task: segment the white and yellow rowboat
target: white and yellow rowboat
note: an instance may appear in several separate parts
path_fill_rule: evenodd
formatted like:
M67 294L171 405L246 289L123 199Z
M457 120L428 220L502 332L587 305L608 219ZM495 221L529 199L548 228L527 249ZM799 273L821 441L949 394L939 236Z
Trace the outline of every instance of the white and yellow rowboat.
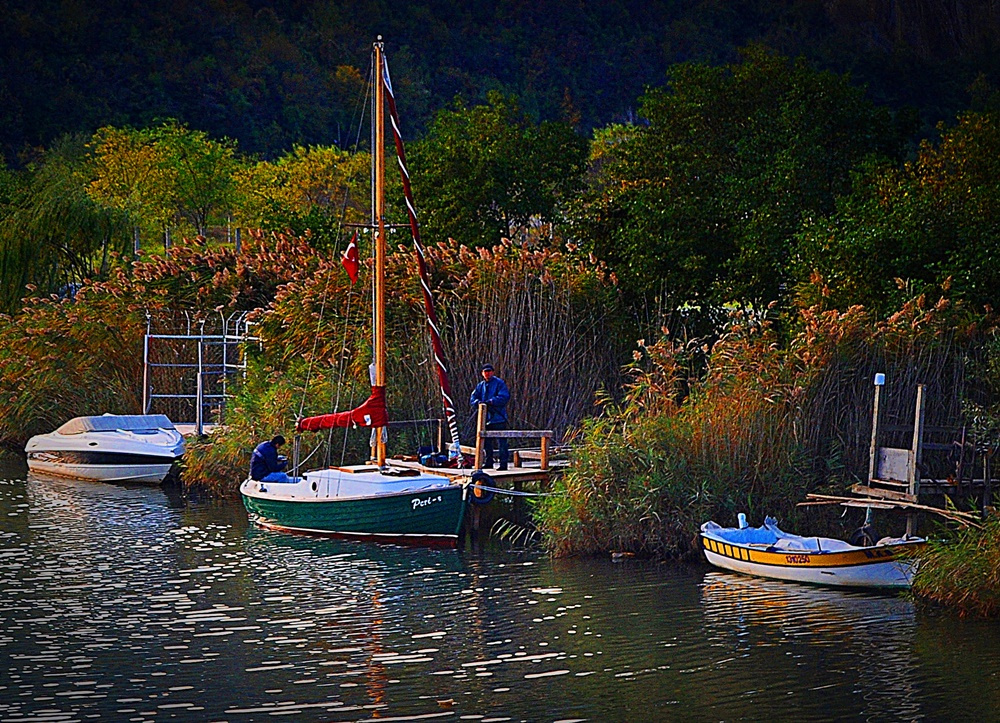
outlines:
M780 580L839 586L890 588L910 587L917 563L915 553L927 542L921 538L886 538L871 546L859 547L837 539L818 537L803 537L781 531L773 518L767 517L762 527L726 528L710 521L703 524L701 530L702 547L709 563L726 570Z

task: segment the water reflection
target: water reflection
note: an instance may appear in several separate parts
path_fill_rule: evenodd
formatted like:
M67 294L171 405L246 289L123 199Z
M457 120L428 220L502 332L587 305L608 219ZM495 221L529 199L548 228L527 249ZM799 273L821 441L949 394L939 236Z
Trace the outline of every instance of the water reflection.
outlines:
M1000 660L988 640L997 626L935 618L925 621L906 600L767 582L692 567L597 560L549 560L535 552L407 549L291 536L250 528L238 502L190 504L161 490L31 478L15 470L0 487L0 720L108 718L118 720L355 720L636 720L772 718L797 720L939 718L970 692L939 667L946 656L978 655L977 711L995 710Z
M859 696L863 703L860 713L867 718L912 720L921 714L918 665L911 655L917 619L913 603L897 595L884 595L771 581L713 571L705 576L702 587L705 627L712 645L727 650L732 656L720 664L732 668L734 675L747 674L746 690L756 689L752 696L764 700L775 695L803 699L795 704L803 714L821 719L827 712L819 701L809 701L810 693L823 691L823 697ZM822 677L803 688L803 671L822 671ZM744 663L751 659L754 667L769 671L765 678Z

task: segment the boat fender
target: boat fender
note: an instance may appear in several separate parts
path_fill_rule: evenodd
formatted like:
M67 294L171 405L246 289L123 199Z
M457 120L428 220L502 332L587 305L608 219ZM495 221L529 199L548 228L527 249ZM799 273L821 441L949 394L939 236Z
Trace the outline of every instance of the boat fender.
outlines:
M485 505L492 501L495 495L495 491L475 487L469 498L470 502L475 505ZM476 470L471 477L471 482L475 485L493 486L493 480L489 475L481 470Z

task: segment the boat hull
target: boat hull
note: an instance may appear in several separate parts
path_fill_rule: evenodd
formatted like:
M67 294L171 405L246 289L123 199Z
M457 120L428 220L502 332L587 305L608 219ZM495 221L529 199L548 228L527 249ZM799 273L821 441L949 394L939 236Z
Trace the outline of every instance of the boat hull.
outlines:
M160 484L171 471L175 458L136 454L119 454L107 452L43 451L28 453L27 460L29 470L36 473L85 480L107 482L134 482L154 484Z
M702 546L707 560L717 567L735 572L780 580L846 587L903 588L910 587L917 563L912 554L926 543L919 541L833 552L791 551L774 551L721 541L702 535Z
M425 546L456 547L465 511L467 491L465 486L457 485L360 497L347 497L280 499L252 493L244 484L243 499L252 520L261 527L295 533L350 539Z

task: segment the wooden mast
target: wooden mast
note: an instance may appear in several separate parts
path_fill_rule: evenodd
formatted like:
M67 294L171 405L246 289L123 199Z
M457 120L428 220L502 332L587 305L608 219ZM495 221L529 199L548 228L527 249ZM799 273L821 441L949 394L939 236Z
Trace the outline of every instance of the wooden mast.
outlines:
M384 387L386 383L386 339L385 318L386 314L385 293L385 265L386 251L385 228L385 158L384 125L383 46L380 35L373 45L374 77L372 125L373 184L374 188L372 218L375 235L374 303L373 307L374 323L374 386ZM383 437L384 428L374 428L375 443L374 447L375 461L380 467L386 464L386 445Z

